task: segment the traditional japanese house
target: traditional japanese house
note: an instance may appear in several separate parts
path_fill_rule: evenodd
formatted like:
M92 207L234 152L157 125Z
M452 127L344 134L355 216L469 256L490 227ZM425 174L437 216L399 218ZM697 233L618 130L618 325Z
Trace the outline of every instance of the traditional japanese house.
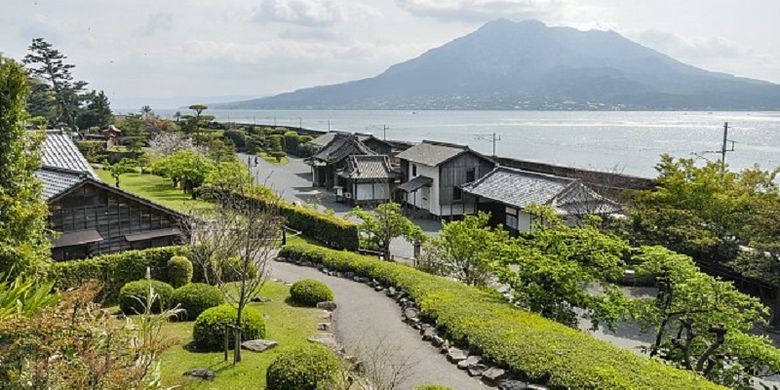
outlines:
M549 205L566 221L573 222L586 214L609 215L621 212L618 204L600 195L576 179L498 166L481 179L462 185L462 191L471 196L472 209L491 213L491 224L496 225L501 224L512 232L531 231L533 217L525 210L530 204Z
M328 144L323 147L316 153L307 159L306 163L312 167L313 185L317 187L324 187L328 189L333 189L339 185L339 173L347 168L347 161L350 156L357 155L376 155L376 153L360 141L356 135L347 133L333 132L334 135Z
M42 168L36 173L43 184L43 195L49 206L49 228L53 231L52 242L52 257L56 260L64 260L89 257L100 254L127 250L169 245L182 242L183 236L181 228L182 215L175 211L102 182L68 135L58 131L47 131L42 148Z
M461 185L480 178L492 170L496 164L489 158L472 150L467 146L426 140L401 152L396 156L400 161L401 183L397 188L398 198L410 208L427 212L435 218L451 218L473 213L475 203L469 195L462 192Z
M347 160L346 168L338 173L338 183L343 189L344 195L350 203L355 204L377 203L391 200L391 191L394 187L399 176L390 166L387 155L351 155Z

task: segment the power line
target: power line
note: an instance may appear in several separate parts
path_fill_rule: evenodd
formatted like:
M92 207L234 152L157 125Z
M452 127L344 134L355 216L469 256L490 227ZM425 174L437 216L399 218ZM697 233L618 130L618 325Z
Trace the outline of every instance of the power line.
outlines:
M489 135L479 134L475 134L474 136L476 140L478 140L492 142L492 156L496 157L496 147L497 141L500 141L501 139L500 135L498 135L494 132Z
M735 152L735 144L738 142L728 138L728 134L729 126L728 122L724 122L723 133L722 145L720 150L712 150L704 151L700 153L691 153L704 160L711 161L702 155L707 154L720 154L721 156L720 160L721 166L721 170L725 172L726 164L726 157L728 152Z

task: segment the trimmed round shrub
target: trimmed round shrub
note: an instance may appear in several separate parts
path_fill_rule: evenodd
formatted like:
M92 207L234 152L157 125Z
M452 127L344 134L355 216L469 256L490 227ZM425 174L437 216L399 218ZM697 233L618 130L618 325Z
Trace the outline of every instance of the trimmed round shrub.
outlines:
M177 255L172 257L167 261L168 277L170 282L173 287L180 287L190 283L193 275L193 266L190 260L184 256Z
M306 390L322 388L333 379L339 367L339 363L334 353L324 345L312 343L282 351L271 364L268 368L266 374L266 385L268 390Z
M211 351L220 350L224 348L224 342L226 325L231 325L235 324L237 313L237 309L230 305L223 304L218 306L207 309L200 314L195 321L193 327L193 337L195 344L199 349ZM259 311L249 308L245 308L242 315L241 328L242 340L248 340L257 339L265 337L265 322L263 316ZM229 348L233 348L233 331L229 329Z
M119 295L119 304L122 312L129 315L143 313L148 297L150 282L154 291L158 297L152 304L151 311L157 313L172 306L171 303L174 290L172 286L162 281L143 279L126 283L120 290Z
M317 280L311 279L304 279L295 283L291 286L290 293L293 301L308 306L316 306L317 303L324 301L330 301L334 299L334 294L327 285Z
M178 316L183 320L194 320L205 310L225 303L224 297L221 291L217 287L202 283L190 283L176 289L173 294L171 303L174 305L179 304L181 308L186 311Z
M416 390L454 390L452 388L440 385L428 384L418 386L413 389Z

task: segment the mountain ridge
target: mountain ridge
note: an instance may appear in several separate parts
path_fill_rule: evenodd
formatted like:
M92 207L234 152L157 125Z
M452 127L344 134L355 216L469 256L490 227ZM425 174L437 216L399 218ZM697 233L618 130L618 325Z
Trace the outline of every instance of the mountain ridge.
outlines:
M498 19L485 24L474 31L408 60L392 65L377 76L343 83L310 87L269 97L216 105L221 108L275 109L527 109L558 110L576 109L599 110L765 110L780 109L780 86L769 82L700 69L632 41L613 31L592 30L582 31L569 27L550 27L536 20L513 22L506 19Z

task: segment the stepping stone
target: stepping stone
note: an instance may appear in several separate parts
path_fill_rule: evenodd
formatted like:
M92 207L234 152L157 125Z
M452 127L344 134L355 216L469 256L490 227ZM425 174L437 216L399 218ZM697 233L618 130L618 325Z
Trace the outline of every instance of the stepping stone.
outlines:
M194 369L186 371L183 375L188 376L200 378L204 380L211 381L215 380L216 374L214 371L204 368L197 368L199 369Z
M316 306L317 308L329 311L333 311L337 308L337 304L335 302L331 301L325 301L321 302L318 302Z
M501 380L498 385L498 390L522 390L531 389L528 383L522 381L516 380Z
M457 365L459 369L466 369L474 365L478 364L482 361L482 357L477 355L474 355L470 356L464 360L460 361Z
M482 376L482 380L490 385L495 385L499 380L504 378L506 374L506 371L500 368L496 367L491 367L484 372Z
M453 363L458 363L468 358L468 352L458 348L452 347L447 352L447 360Z
M486 365L479 363L468 367L467 371L470 376L481 376L488 368Z
M269 349L271 349L278 345L277 341L261 339L257 339L253 340L243 341L241 345L243 349L246 349L255 352L263 352Z
M322 344L330 348L335 349L338 345L335 338L332 334L324 334L319 336L309 337L307 340L311 342Z
M258 296L256 297L254 297L250 300L253 302L258 302L263 303L272 301L272 299L266 297Z

